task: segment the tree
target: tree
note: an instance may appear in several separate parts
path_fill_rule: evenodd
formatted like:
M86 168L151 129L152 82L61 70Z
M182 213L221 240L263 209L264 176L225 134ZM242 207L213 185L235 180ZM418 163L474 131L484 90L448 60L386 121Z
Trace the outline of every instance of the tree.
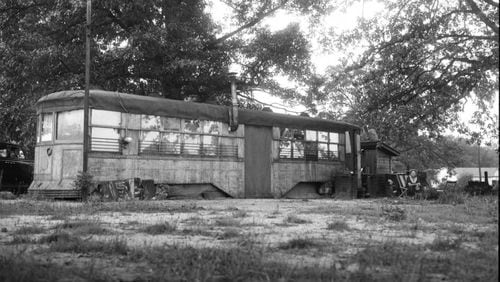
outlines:
M470 144L466 139L450 136L442 136L434 140L430 140L422 136L420 141L416 150L420 152L419 154L412 154L412 150L402 151L400 156L396 160L404 165L404 171L408 168L425 169L438 169L444 167L476 167L479 165L478 160L478 150L477 145ZM480 162L482 167L494 167L498 165L499 157L496 151L491 148L482 146L480 150ZM426 147L425 150L421 148Z
M228 65L233 61L243 65L245 79L241 82L248 88L259 86L289 93L294 91L280 86L272 77L278 73L297 78L308 71L308 43L297 25L291 25L283 31L271 32L258 24L264 19L280 9L288 9L302 13L314 15L323 11L329 1L323 0L226 1L235 10L235 30L221 36L219 28L205 11L206 2L194 0L154 0L132 1L105 0L92 2L92 59L91 80L93 87L142 95L152 95L176 99L191 97L196 100L223 103L228 101L229 85L227 73ZM42 95L57 91L71 89L83 89L84 75L84 49L85 1L75 0L7 0L0 3L0 124L2 131L1 140L21 142L31 148L34 143L36 117L32 106Z
M339 50L355 50L347 53L340 64L331 68L325 79L324 90L317 93L316 98L320 101L330 101L332 110L340 118L376 129L383 140L390 143L411 157L426 155L430 158L436 155L430 151L439 150L439 139L446 128L461 126L457 115L466 99L473 93L483 105L491 104L495 93L498 89L498 76L499 58L498 39L499 13L498 2L469 0L465 1L445 1L423 0L421 1L384 1L386 7L381 15L370 19L360 19L358 28L343 34L329 33L330 47ZM359 56L355 52L361 45L364 51Z

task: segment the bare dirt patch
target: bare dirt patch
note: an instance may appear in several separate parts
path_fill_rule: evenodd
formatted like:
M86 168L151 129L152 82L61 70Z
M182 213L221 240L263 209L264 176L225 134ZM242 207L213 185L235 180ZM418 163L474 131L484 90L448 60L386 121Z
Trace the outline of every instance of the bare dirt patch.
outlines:
M389 199L355 200L281 200L253 199L153 201L149 202L87 203L20 200L0 202L0 280L98 280L139 281L143 280L224 281L242 280L246 281L361 280L467 280L498 281L498 199L490 196L469 198L464 204L446 205L428 201L404 201Z

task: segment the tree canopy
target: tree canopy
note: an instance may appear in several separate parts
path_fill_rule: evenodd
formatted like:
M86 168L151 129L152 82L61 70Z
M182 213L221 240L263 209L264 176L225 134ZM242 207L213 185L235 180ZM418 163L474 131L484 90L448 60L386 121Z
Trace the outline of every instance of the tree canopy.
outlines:
M281 31L273 32L258 24L279 9L287 9L310 15L324 12L328 1L317 0L313 1L284 0L252 1L242 0L225 2L235 10L235 29L224 34L206 11L207 2L195 0L174 1L170 0L155 0L133 1L104 0L92 2L92 57L91 80L92 87L143 95L152 95L175 99L192 98L199 101L227 101L229 90L228 66L232 61L243 65L243 74L247 79L242 81L244 87L272 85L275 92L283 90L272 78L277 73L299 79L309 68L309 43L297 26L293 24ZM36 100L45 94L66 89L84 89L84 51L86 2L78 0L7 0L0 3L0 85L1 101L0 126L2 130L1 139L9 141L14 140L29 146L34 143L35 119L32 107Z
M409 160L419 155L439 159L437 153L445 149L453 152L448 140L441 136L444 129L452 127L472 137L472 141L481 141L486 131L498 137L497 117L490 114L488 110L498 86L498 70L499 4L493 0L459 0L449 1L427 0L365 0L363 4L382 3L384 8L377 17L359 18L357 27L342 32L321 27L329 13L357 2L326 0L218 0L231 10L229 29L216 22L207 9L213 0L147 0L135 1L101 0L92 2L92 60L91 79L92 87L143 95L151 95L176 99L190 98L202 102L229 103L228 65L236 64L241 67L240 90L244 92L257 87L276 95L308 105L310 114L319 117L349 121L375 130L380 138L404 152ZM0 2L0 138L4 141L16 141L28 146L34 145L35 125L34 104L42 95L65 89L84 89L85 0L7 0ZM326 73L318 73L311 60L313 41L322 36L323 51L337 54L339 62L332 62ZM316 29L305 30L298 20L279 30L273 30L262 23L280 11L300 16ZM480 109L473 118L483 131L469 132L459 121L458 114L469 97L474 97ZM280 83L280 77L293 82L293 86ZM254 108L250 101L242 101L241 106Z
M465 1L408 0L404 1L383 1L386 7L381 14L370 19L359 18L359 27L348 32L338 34L333 30L327 36L328 47L337 50L349 50L338 65L331 67L324 79L324 89L316 95L318 101L331 101L331 111L338 117L375 129L380 137L411 156L426 155L430 158L440 158L438 151L447 146L440 136L449 127L476 138L489 133L498 139L498 116L492 116L490 108L498 88L499 47L499 13L498 2L469 0ZM483 127L483 131L472 133L460 122L458 115L461 111L465 100L470 99L472 93L477 99L480 109L476 114L475 122ZM355 51L361 47L363 51L359 55ZM487 126L486 119L491 121Z

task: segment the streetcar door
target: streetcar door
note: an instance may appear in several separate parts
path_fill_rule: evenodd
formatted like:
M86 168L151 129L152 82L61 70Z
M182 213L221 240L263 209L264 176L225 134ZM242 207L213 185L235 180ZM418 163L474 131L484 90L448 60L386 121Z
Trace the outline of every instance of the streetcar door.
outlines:
M272 152L272 127L245 125L245 198L268 198L272 197L271 190L271 174Z

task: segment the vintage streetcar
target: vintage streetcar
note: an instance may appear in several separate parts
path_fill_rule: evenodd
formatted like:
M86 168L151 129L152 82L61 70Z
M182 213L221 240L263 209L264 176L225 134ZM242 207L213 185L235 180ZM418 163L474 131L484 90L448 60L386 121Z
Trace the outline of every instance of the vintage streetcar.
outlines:
M148 180L156 186L161 185L172 187L181 195L201 196L213 193L235 198L295 198L333 196L354 198L361 184L360 127L343 122L207 104L97 90L91 90L89 94L89 129L88 170L96 183L135 179ZM56 92L43 97L35 104L38 116L37 142L35 150L34 179L28 192L50 197L67 198L81 198L80 192L73 184L82 167L83 159L84 90Z

